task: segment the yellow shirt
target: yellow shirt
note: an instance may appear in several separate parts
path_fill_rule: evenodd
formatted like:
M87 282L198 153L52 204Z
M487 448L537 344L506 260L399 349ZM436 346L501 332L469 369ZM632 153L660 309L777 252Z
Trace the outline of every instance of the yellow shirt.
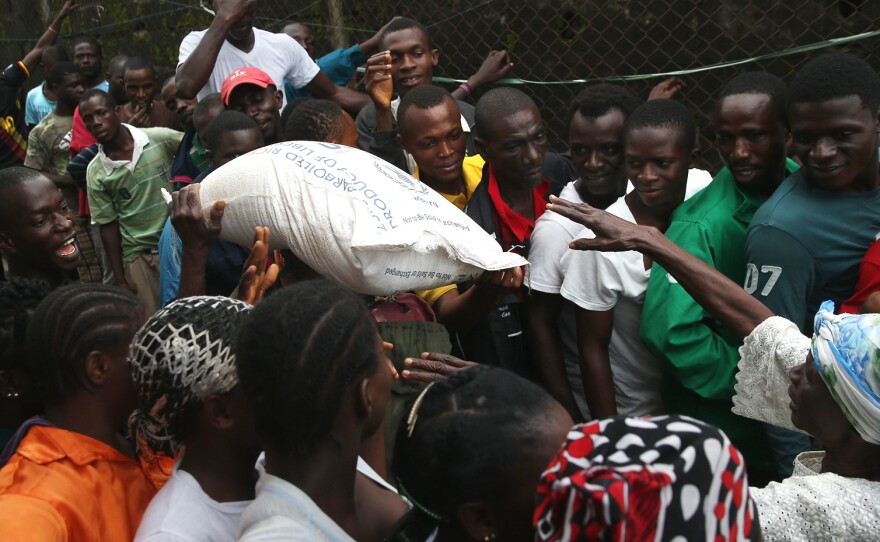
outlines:
M485 162L480 155L466 157L463 162L463 174L465 185L465 192L460 194L455 195L437 192L442 196L463 211L470 200L474 192L482 179L482 173ZM429 305L433 305L441 296L450 291L458 287L454 284L443 286L430 290L419 291L415 292L419 297L426 301ZM418 168L413 175L418 180Z

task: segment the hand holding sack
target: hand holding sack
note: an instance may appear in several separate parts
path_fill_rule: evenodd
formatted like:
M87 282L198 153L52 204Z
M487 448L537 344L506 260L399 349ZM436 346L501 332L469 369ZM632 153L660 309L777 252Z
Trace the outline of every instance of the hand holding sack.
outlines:
M248 246L256 226L268 226L272 232L270 248L287 248L317 272L363 294L384 295L413 290L424 290L472 279L484 271L495 271L528 264L525 259L513 253L505 253L491 236L452 204L424 184L384 161L358 149L320 142L285 142L257 149L226 164L209 175L201 184L201 204L206 210L219 200L226 202L221 239Z

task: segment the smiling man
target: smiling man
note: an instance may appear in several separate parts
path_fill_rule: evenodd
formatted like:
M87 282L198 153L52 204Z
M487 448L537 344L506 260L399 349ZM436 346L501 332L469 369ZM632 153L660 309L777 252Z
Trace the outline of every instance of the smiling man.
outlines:
M779 77L763 72L750 72L736 76L724 86L718 96L712 121L716 136L715 145L726 164L707 188L678 207L673 214L665 236L737 283L742 283L745 275L745 242L747 229L756 211L786 177L799 167L785 155L788 132L786 85ZM664 399L668 412L695 417L723 429L745 456L753 480L765 480L776 476L760 424L730 413L741 340L705 310L656 262L652 268L641 319L640 336L646 346L663 364L667 377L664 387Z
M245 67L232 71L224 81L221 88L221 97L224 105L230 110L239 111L251 117L257 124L263 135L264 143L268 145L276 143L282 140L283 129L279 109L282 102L283 94L275 85L272 79L266 72L254 67Z
M76 272L80 256L75 242L75 232L72 210L57 187L41 172L28 168L15 166L0 170L0 249L9 265L9 276L45 280L55 287L78 278Z
M638 337L639 319L652 263L637 252L605 253L569 251L562 258L563 281L560 291L562 296L576 305L576 325L585 393L591 416L599 419L619 415L636 416L658 414L664 411L661 395L662 374L660 364L644 347ZM653 226L662 232L666 230L672 212L684 201L687 188L688 170L699 159L693 116L685 106L673 100L663 99L650 101L636 108L626 121L624 136L624 160L627 176L633 182L634 190L607 208L607 212L637 224ZM591 231L583 230L576 237L594 237Z
M880 196L878 168L878 132L880 128L880 78L868 64L854 55L834 53L821 56L806 64L798 73L789 87L789 113L794 150L803 165L799 171L789 176L756 213L748 229L746 251L745 289L774 312L795 322L805 334L812 331L812 318L822 301L830 299L838 305L853 293L861 259L880 230Z

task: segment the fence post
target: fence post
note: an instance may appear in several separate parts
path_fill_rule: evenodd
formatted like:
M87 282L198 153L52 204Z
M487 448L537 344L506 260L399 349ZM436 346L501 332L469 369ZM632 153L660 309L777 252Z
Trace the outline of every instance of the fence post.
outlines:
M345 23L343 13L343 0L327 0L329 18L331 42L333 47L338 48L345 48L349 46L348 39L348 32L344 29Z

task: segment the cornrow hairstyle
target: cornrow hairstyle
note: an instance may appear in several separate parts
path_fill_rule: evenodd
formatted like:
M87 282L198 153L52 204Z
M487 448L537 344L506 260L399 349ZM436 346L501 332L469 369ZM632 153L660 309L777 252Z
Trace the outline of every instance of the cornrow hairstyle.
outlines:
M448 91L440 87L431 85L426 85L414 88L405 95L400 101L397 112L398 131L402 131L406 120L406 114L411 107L415 107L419 109L429 109L440 105L449 100L454 103L457 111L458 109L457 104Z
M649 100L635 109L627 119L624 132L626 134L633 130L641 128L666 128L676 130L682 133L687 151L694 150L696 143L696 131L694 118L692 112L685 106L676 100L668 99Z
M748 94L765 95L769 97L771 108L776 118L786 126L788 126L788 116L787 112L788 100L788 90L784 82L778 77L766 72L745 72L734 77L723 86L716 99L719 104L724 97L740 94Z
M53 403L63 400L82 388L83 365L89 353L96 350L110 350L116 348L126 348L145 309L136 296L130 292L121 288L97 284L73 284L57 289L47 296L34 312L28 328L26 344L29 362L35 373L38 387L45 402Z
M259 130L259 127L254 119L246 114L239 111L225 110L212 119L208 125L206 131L206 139L203 143L208 150L216 151L218 144L223 133L245 130Z
M218 92L209 94L197 102L193 112L193 121L194 125L200 123L202 118L207 115L213 110L217 109L224 110L221 94Z
M26 365L26 351L25 344L27 327L34 310L50 291L49 283L41 280L18 278L13 278L8 282L0 282L0 370L15 369L23 369Z
M394 539L404 541L425 540L440 522L455 521L457 509L462 503L483 500L493 500L508 491L509 469L531 453L538 441L541 427L545 424L552 399L542 388L502 368L480 365L454 373L430 386L421 396L409 401L407 423L402 423L397 433L391 469L397 481L400 492L413 503L413 509L398 526Z
M122 70L123 77L128 70L142 70L147 69L152 70L155 75L156 71L155 66L153 62L147 58L134 56L127 59Z
M573 117L576 112L588 119L594 120L604 115L613 109L617 109L621 111L625 119L639 106L641 102L636 95L624 87L610 84L599 84L587 88L578 93L569 105L566 126L570 126Z
M112 95L98 88L93 88L84 92L80 98L79 103L80 107L94 97L100 97L104 102L104 103L110 107L117 107L117 101Z
M491 126L493 120L510 116L532 107L537 108L536 104L530 97L520 90L510 87L499 87L488 91L480 97L476 104L474 117L477 132L480 137L488 139L491 131L486 127Z
M201 408L203 399L209 395L226 393L238 384L233 343L235 335L246 314L253 307L247 303L226 297L196 296L174 301L153 315L137 332L132 340L129 359L139 403L129 419L130 433L141 456L151 459L160 454L176 458L181 445L191 427L191 421Z
M341 107L333 101L321 99L312 99L299 104L288 117L284 125L284 140L289 141L304 141L335 142L341 140L345 129L345 113Z
M880 76L867 62L850 53L828 53L811 60L798 71L789 87L789 105L804 103L816 103L856 95L860 97L862 104L874 114L880 109Z
M403 17L388 23L381 35L378 42L378 50L385 50L384 43L385 38L391 33L403 30L412 29L420 31L425 37L427 42L428 48L432 50L434 47L431 34L427 28L422 24L415 20L410 18Z
M70 74L79 74L79 69L77 65L71 62L65 61L59 61L54 64L47 78L47 84L54 87L60 85L65 77Z
M314 98L312 98L305 96L298 96L287 102L287 103L282 110L280 118L282 127L287 126L287 122L293 112L302 104Z
M248 315L240 329L236 346L236 364L242 389L253 408L256 421L256 434L268 448L283 454L304 456L312 452L319 443L328 436L339 413L344 395L361 376L372 374L378 367L377 347L378 331L361 297L335 283L323 279L298 283L282 289L265 299Z

